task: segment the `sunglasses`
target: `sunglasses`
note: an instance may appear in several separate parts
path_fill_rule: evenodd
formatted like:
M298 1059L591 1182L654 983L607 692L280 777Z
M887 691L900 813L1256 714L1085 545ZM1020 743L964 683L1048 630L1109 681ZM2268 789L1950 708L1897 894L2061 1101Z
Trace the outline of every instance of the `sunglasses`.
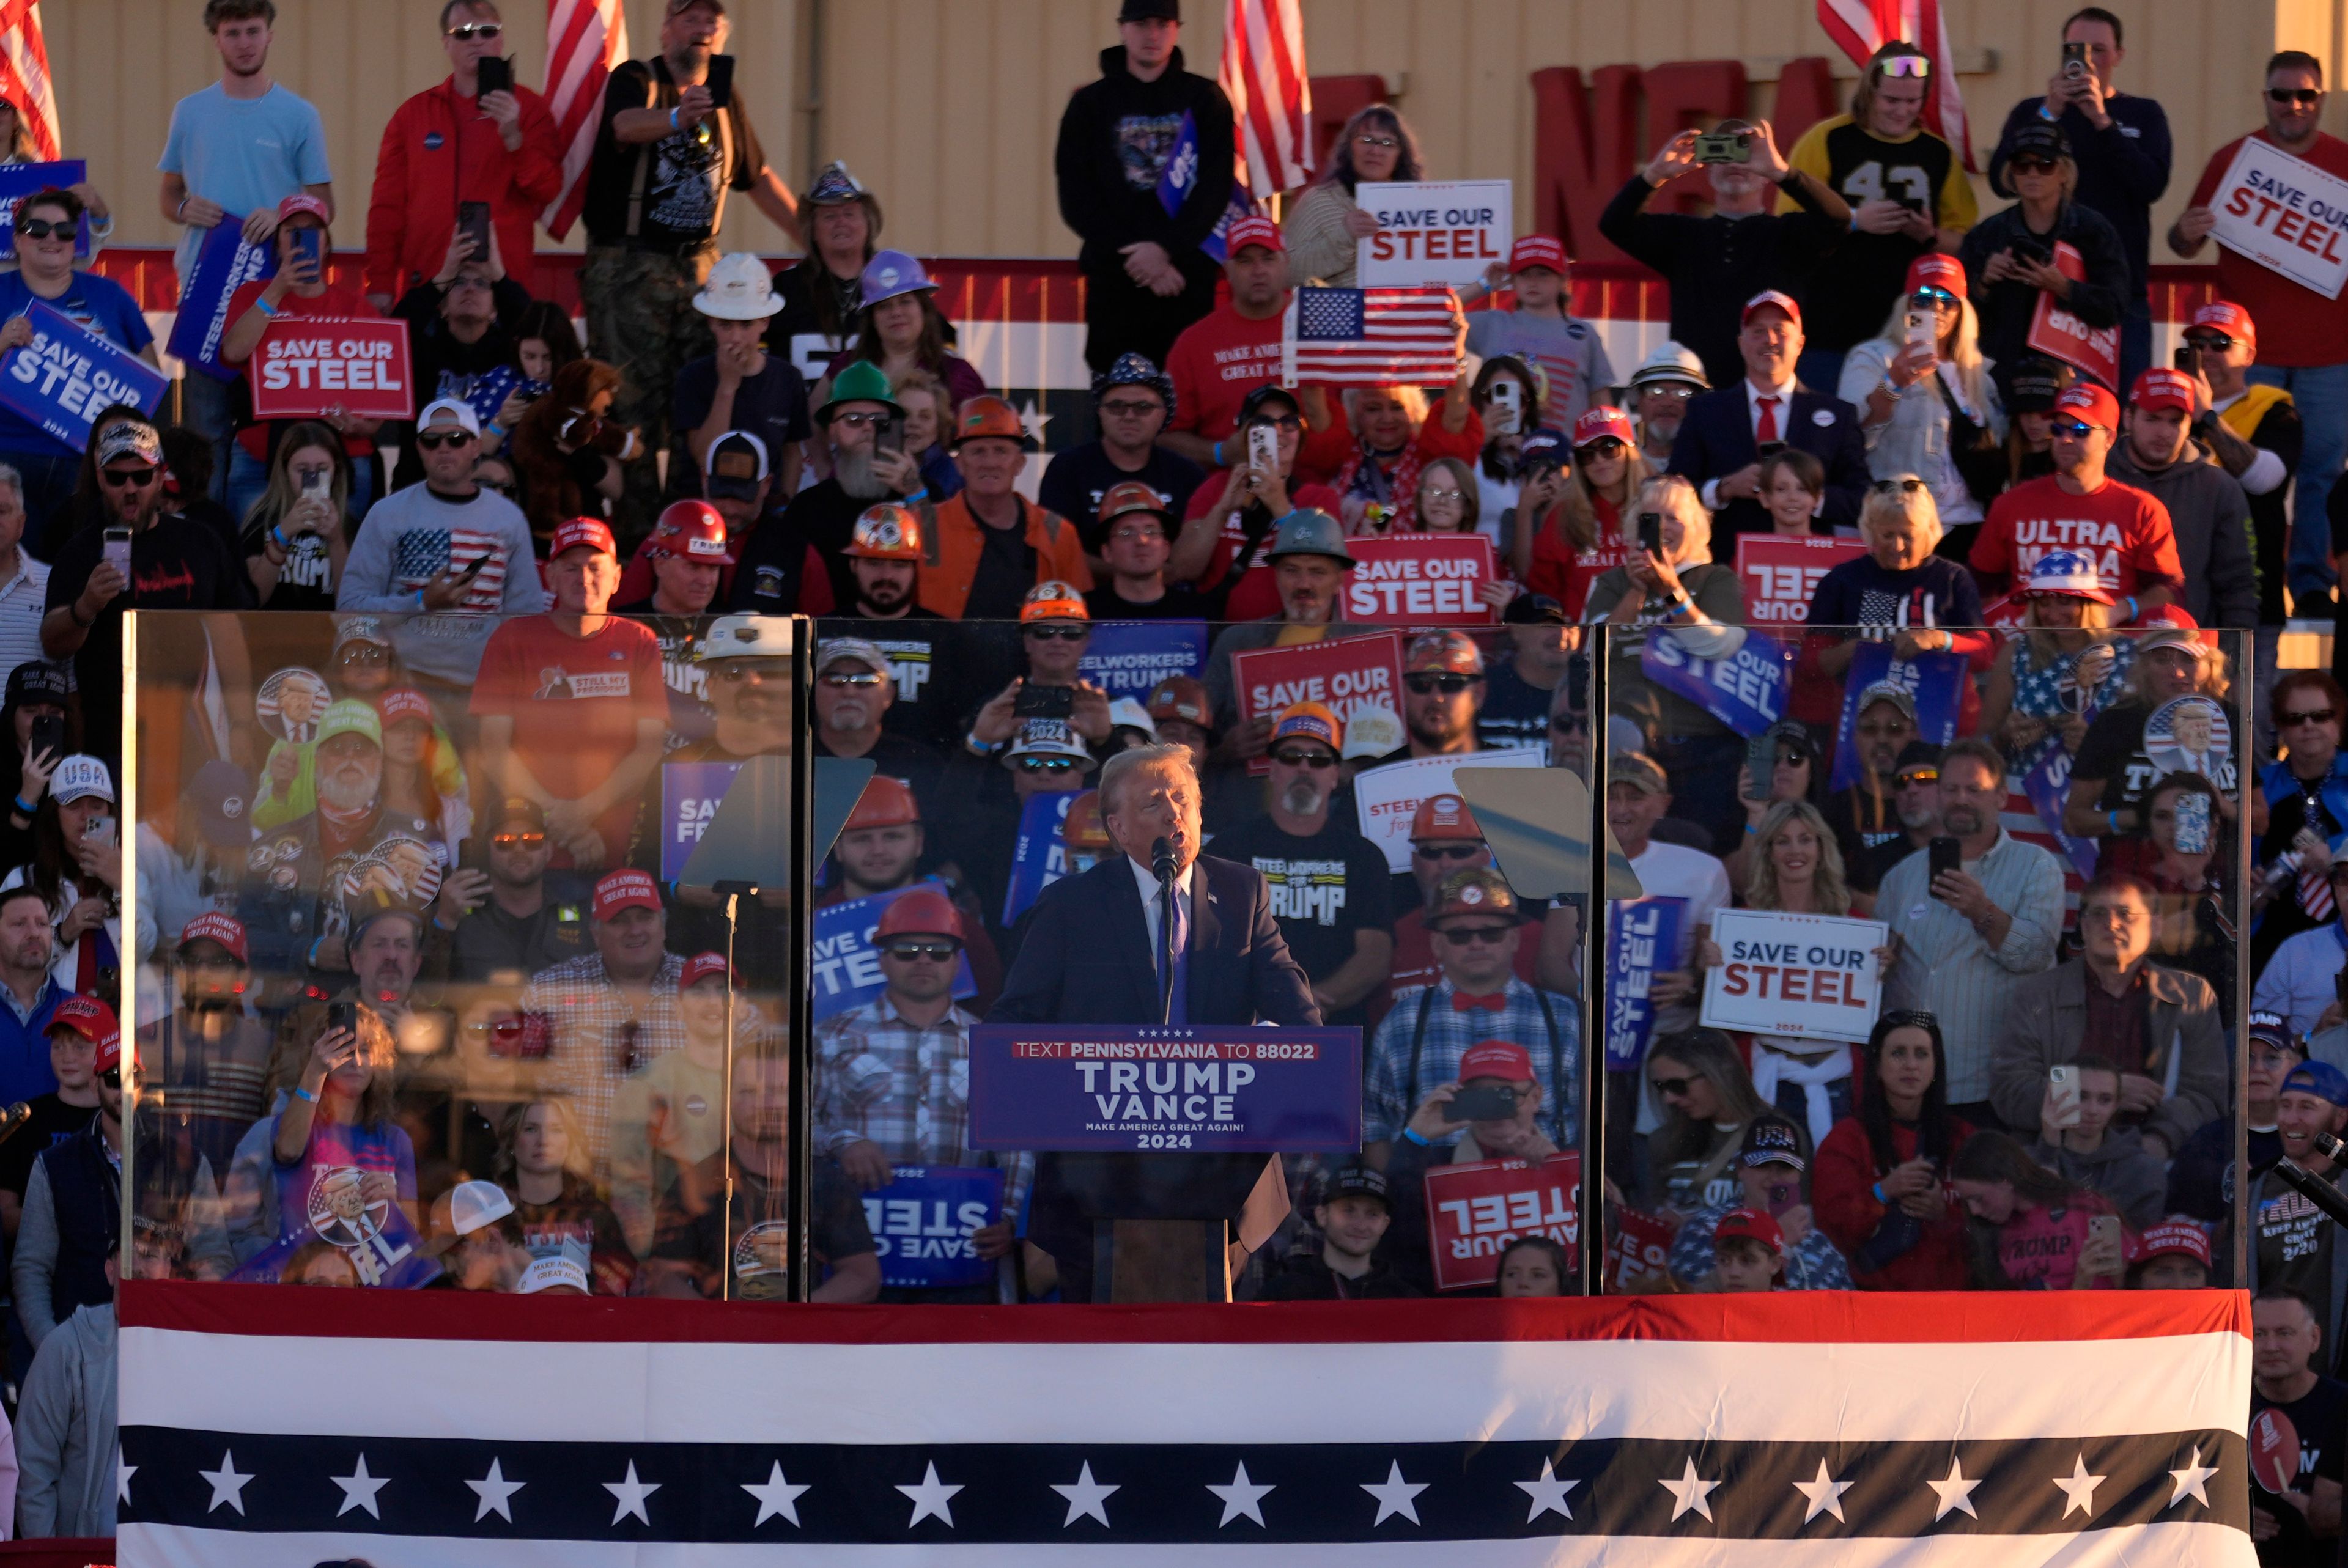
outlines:
M1898 775L1897 787L1903 789L1918 787L1928 784L1938 784L1940 778L1938 770L1921 770Z
M1786 751L1777 753L1775 761L1777 767L1794 767L1806 765L1810 759L1804 753L1792 751Z
M1339 759L1332 753L1322 751L1299 748L1290 748L1271 753L1272 761L1281 765L1324 770L1338 766Z
M19 220L15 226L15 233L22 239L46 240L53 237L63 240L70 240L77 237L77 225L74 220Z
M2059 166L2053 160L2035 156L2023 156L2010 159L2008 167L2012 172L2024 174L2047 174L2055 172Z
M1903 55L1888 57L1877 63L1877 71L1881 77L1923 79L1931 76L1931 62L1928 57L1918 55Z
M870 425L877 427L887 423L891 415L881 412L860 411L856 412L844 412L834 415L832 423L854 427Z
M2186 345L2206 353L2228 353L2233 348L2235 341L2230 334L2213 333L2195 333L2185 335Z
M1559 734L1585 733L1589 728L1586 717L1569 714L1560 714L1551 718L1550 726L1552 732Z
M1014 764L1018 770L1031 774L1061 774L1073 770L1076 764L1075 759L1065 757L1039 757L1030 756L1017 759Z
M161 470L154 468L130 470L100 469L99 476L101 481L110 487L138 488L142 489L155 483Z
M1082 641L1089 636L1089 628L1079 626L1034 626L1023 629L1024 635L1030 639L1040 641Z
M98 1075L98 1081L109 1089L119 1090L122 1086L122 1075L118 1067Z
M866 671L859 673L826 673L820 679L824 685L837 689L856 689L878 687L886 678L878 673Z
M2323 96L2322 89L2281 89L2269 88L2265 94L2269 101L2278 106L2313 106L2320 103Z
M2097 428L2079 420L2056 420L2050 423L2049 427L2050 436L2059 438L2085 440Z
M1937 287L1926 287L1916 290L1910 296L1910 303L1920 308L1954 308L1958 302L1952 292Z
M1483 678L1478 676L1452 672L1418 671L1406 674L1404 679L1406 687L1414 694L1426 694L1438 691L1445 694L1455 694L1467 690Z
M493 40L499 38L502 33L501 23L463 23L449 29L447 36L461 42L469 42L477 38Z
M1362 146L1385 149L1396 149L1400 145L1399 139L1394 137L1367 134L1361 134L1355 138L1357 143Z
M1680 383L1651 384L1638 389L1641 396L1659 396L1673 400L1684 401L1693 397L1698 389L1692 385Z
M1282 431L1300 431L1303 425L1299 416L1291 415L1282 416L1258 415L1250 419L1247 425L1251 428L1258 425L1274 428Z
M2288 712L2282 715L2281 722L2285 727L2304 723L2328 723L2333 722L2338 715L2335 710L2330 707L2299 712Z
M1162 410L1163 405L1154 400L1121 399L1103 402L1097 406L1103 415L1117 417L1139 418Z
M1870 489L1879 494L1906 493L1914 494L1926 488L1925 483L1918 477L1910 477L1878 480L1871 483Z
M547 841L547 835L542 832L498 833L492 835L491 842L496 848L506 850L519 849L534 850L543 847Z
M1586 456L1605 459L1611 459L1621 455L1628 449L1625 444L1618 437L1609 436L1599 437L1577 449Z
M1478 843L1414 844L1413 853L1422 858L1433 861L1454 859L1464 861L1473 859L1485 852L1485 846Z
M421 449L428 451L462 446L469 443L475 439L470 434L460 429L449 430L419 432L415 438L417 446Z
M902 961L910 961L925 958L939 961L949 961L956 956L960 945L951 940L931 941L898 941L891 943L884 950L889 956Z
M1665 1097L1684 1097L1687 1093L1694 1080L1687 1076L1651 1079L1650 1085L1657 1094Z
M1479 924L1467 927L1448 927L1437 933L1453 944L1461 946L1488 944L1498 946L1514 927L1507 925Z

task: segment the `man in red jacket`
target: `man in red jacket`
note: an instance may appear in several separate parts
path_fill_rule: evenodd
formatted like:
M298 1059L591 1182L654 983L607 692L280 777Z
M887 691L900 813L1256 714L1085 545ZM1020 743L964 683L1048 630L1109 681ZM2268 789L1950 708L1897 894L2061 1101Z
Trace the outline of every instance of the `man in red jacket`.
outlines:
M517 84L483 94L479 87L483 60L504 64L503 22L491 0L446 0L440 14L441 40L453 67L448 79L407 99L391 117L380 144L366 225L366 294L382 311L415 282L438 275L464 201L488 204L501 260L508 272L536 292L534 254L536 216L559 194L562 181L561 154L555 126L541 95Z

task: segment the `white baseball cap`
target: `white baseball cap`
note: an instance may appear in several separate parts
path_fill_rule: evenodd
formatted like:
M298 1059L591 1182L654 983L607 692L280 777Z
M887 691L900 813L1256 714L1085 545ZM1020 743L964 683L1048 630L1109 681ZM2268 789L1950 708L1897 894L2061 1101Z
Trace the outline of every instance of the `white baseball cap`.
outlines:
M697 312L712 318L736 321L763 320L777 314L784 303L772 289L772 272L760 256L744 251L723 256L713 267L707 281L692 302Z
M86 754L76 754L63 759L58 764L51 780L50 792L60 806L88 796L97 796L111 803L118 799L108 765L98 758Z
M457 1184L449 1194L449 1227L457 1236L467 1235L516 1212L511 1197L498 1184L485 1180L472 1180Z
M444 397L428 404L420 414L417 422L417 429L420 431L439 423L455 423L477 438L481 433L479 416L470 405L460 399Z
M526 1267L516 1285L515 1293L520 1295L536 1294L551 1288L569 1286L583 1294L591 1294L591 1285L584 1266L573 1257L555 1255L538 1258Z

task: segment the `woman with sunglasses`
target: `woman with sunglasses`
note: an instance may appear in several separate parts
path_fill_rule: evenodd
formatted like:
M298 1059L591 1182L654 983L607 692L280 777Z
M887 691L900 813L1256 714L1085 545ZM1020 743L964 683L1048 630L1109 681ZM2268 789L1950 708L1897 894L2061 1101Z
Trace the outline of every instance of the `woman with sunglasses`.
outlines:
M328 425L314 421L301 421L287 427L270 466L267 487L244 521L242 548L258 608L266 610L331 610L356 520L347 513L352 473L339 436Z
M1893 302L1880 334L1856 346L1845 360L1838 394L1859 409L1870 472L1879 479L1917 475L1926 478L1945 531L1959 531L1968 544L1988 505L2005 486L2003 446L2007 425L1978 341L1979 328L1962 264L1952 256L1934 251L1917 258L1909 268L1906 289Z
M1591 584L1611 568L1626 561L1638 540L1632 500L1654 472L1640 448L1628 415L1617 406L1602 405L1587 410L1572 426L1570 467L1560 467L1553 451L1527 479L1508 550L1512 571L1533 592L1555 597L1570 618L1582 616Z
M1357 241L1378 232L1377 220L1356 205L1354 194L1359 182L1416 181L1426 177L1416 135L1391 106L1375 103L1353 114L1341 132L1325 172L1291 203L1282 224L1291 288L1310 282L1345 289L1355 286Z
M1759 835L1764 823L1780 804L1806 802L1816 807L1825 794L1818 746L1800 723L1782 721L1769 728L1774 758L1764 798L1753 799L1746 793L1749 782L1748 769L1740 764L1737 797L1747 819L1743 841L1722 859L1732 888L1746 888L1760 856Z
M1980 319L1980 351L1995 364L2013 364L2033 355L2027 341L2042 301L2049 298L2093 329L2116 329L2132 289L2123 242L2109 220L2075 200L2078 174L2068 140L2059 127L2043 123L2023 127L2007 140L2005 171L2019 199L2013 206L1986 217L1967 233L1959 251Z
M1674 1221L1703 1208L1734 1203L1741 1190L1735 1169L1747 1123L1768 1112L1729 1037L1716 1030L1698 1029L1663 1036L1651 1046L1643 1070L1652 1105L1660 1110L1661 1126L1647 1138L1647 1183L1640 1204Z
M2113 598L2088 556L2058 549L2038 558L2024 590L2025 606L2021 637L2003 640L1986 677L1976 733L1990 739L2007 753L2016 773L2027 776L2057 747L2076 757L2093 717L2122 702L2137 651L2134 640L2110 633Z
M2287 937L2331 922L2333 907L2328 880L2333 845L2348 832L2348 758L2342 746L2343 723L2348 721L2348 692L2326 671L2291 671L2279 678L2270 696L2270 712L2285 754L2260 770L2251 802L2251 828L2258 835L2252 907L2259 912L2250 955L2254 972L2261 970L2275 947Z
M1968 1286L1964 1214L1948 1196L1949 1162L1973 1131L1947 1110L1945 1058L1938 1021L1930 1012L1898 1010L1879 1018L1864 1047L1857 1112L1838 1121L1818 1148L1811 1198L1818 1225L1846 1255L1859 1288L1876 1290L1962 1290Z

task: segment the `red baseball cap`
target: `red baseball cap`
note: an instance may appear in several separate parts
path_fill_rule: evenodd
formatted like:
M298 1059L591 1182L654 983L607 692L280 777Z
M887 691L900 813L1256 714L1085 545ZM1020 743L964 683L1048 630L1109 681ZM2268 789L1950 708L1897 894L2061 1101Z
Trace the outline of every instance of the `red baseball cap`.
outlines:
M1743 305L1740 315L1740 325L1747 323L1758 310L1773 306L1780 309L1793 324L1798 327L1803 323L1799 304L1789 295L1778 290L1766 290L1750 298Z
M222 912L212 910L200 914L186 924L180 936L178 947L183 948L196 940L211 940L222 947L242 965L249 962L249 946L247 929L242 921Z
M332 222L332 212L326 202L318 197L298 191L283 199L277 208L277 215L281 223L297 214L305 213L315 217L323 226Z
M1570 445L1577 449L1610 437L1619 440L1626 446L1634 447L1639 444L1630 415L1619 406L1598 405L1586 409L1574 422L1570 437Z
M1512 1082L1533 1081L1534 1074L1530 1054L1524 1046L1512 1041L1493 1039L1481 1041L1470 1047L1462 1056L1457 1075L1462 1082L1479 1078L1492 1078Z
M1905 289L1910 294L1926 288L1938 288L1962 301L1967 295L1967 278L1962 262L1954 256L1941 252L1929 252L1912 259L1907 272Z
M2186 374L2173 368L2157 366L2142 371L2136 380L2130 393L2131 406L2147 410L2172 408L2191 416L2195 404L2195 384Z
M1416 808L1409 837L1414 841L1483 841L1480 826L1463 798L1455 794L1444 793L1425 797Z
M962 918L945 891L932 883L911 887L892 901L878 921L876 939L902 935L942 935L961 941L965 934Z
M626 908L638 907L658 912L663 908L656 884L647 873L635 869L623 869L607 874L596 883L593 891L592 912L594 919L606 920Z
M585 546L617 559L616 544L609 527L600 519L582 517L575 518L558 525L552 535L548 559L554 559L570 548Z
M2114 394L2100 384L2082 381L2061 392L2054 402L2055 412L2068 412L2082 422L2097 426L2108 433L2117 430L2119 411Z
M95 1071L102 1074L121 1065L121 1031L114 1009L102 999L76 993L59 999L46 1028L67 1028L83 1036L98 1047Z
M2208 1235L2199 1225L2185 1222L2168 1222L2149 1227L2143 1232L2129 1261L2140 1262L2162 1255L2179 1255L2191 1257L2206 1269L2212 1266L2212 1252Z
M2201 305L2195 310L2188 322L2186 330L2188 333L2193 328L2205 328L2222 333L2242 343L2255 353L2256 333L2254 321L2248 310L2233 302L2219 300Z
M385 727L402 720L412 719L420 720L428 726L436 723L436 715L429 700L422 691L412 687L403 686L389 689L376 695L375 705L381 723Z
M1251 245L1260 246L1277 253L1285 253L1287 248L1281 227L1269 218L1258 215L1249 215L1234 220L1225 229L1225 255L1235 257L1242 248Z
M1715 1247L1722 1241L1741 1238L1762 1242L1774 1252L1782 1255L1785 1249L1781 1228L1772 1215L1749 1208L1736 1208L1723 1215L1715 1226Z
M1546 234L1529 234L1518 239L1513 242L1507 269L1512 274L1536 267L1545 268L1562 275L1570 270L1570 261L1560 240Z
M731 968L723 954L714 951L705 951L686 959L680 976L679 989L687 989L702 979L715 976L725 978L731 988L735 979Z

